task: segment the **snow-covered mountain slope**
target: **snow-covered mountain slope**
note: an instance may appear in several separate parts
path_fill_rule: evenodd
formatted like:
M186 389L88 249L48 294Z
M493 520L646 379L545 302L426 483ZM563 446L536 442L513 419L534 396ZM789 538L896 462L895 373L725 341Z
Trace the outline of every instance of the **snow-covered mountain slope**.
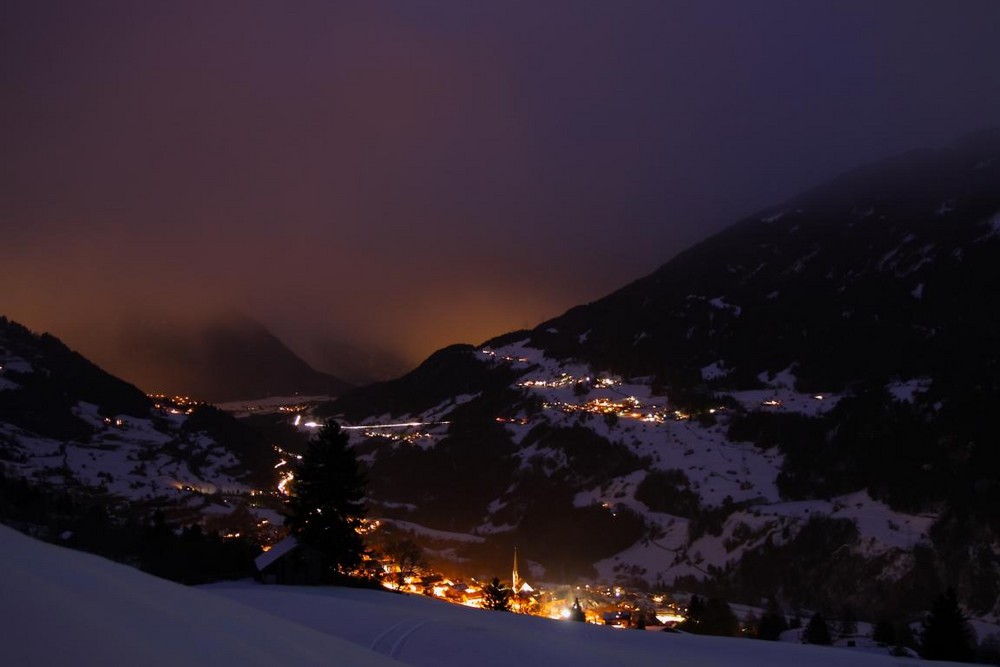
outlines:
M5 476L22 478L40 486L96 497L111 506L128 501L136 509L144 507L173 507L194 512L225 513L232 509L227 497L249 496L255 482L265 485L275 452L257 434L210 406L165 397L149 398L132 386L109 375L49 335L38 336L12 322L0 318L0 461Z
M652 273L591 304L579 306L529 332L532 344L559 358L581 358L634 375L653 375L670 385L707 383L732 387L751 387L761 372L775 373L794 365L802 386L816 391L840 389L867 377L883 380L935 377L944 382L950 374L967 372L970 360L995 361L996 332L990 325L998 305L996 290L989 289L998 279L1000 248L1000 131L977 134L945 149L912 153L863 167L742 221L692 247Z
M935 591L954 586L975 614L1000 614L1000 447L996 447L994 407L1000 400L999 292L987 286L1000 283L1000 132L987 132L943 150L914 153L863 168L735 225L671 260L649 276L528 331L508 333L478 347L452 346L433 355L410 375L348 394L323 412L351 423L358 453L369 463L373 509L386 517L474 538L450 542L423 530L426 546L481 572L503 572L515 544L551 581L585 577L677 585L707 582L733 596L759 600L774 594L789 602L833 610L846 604L892 615L925 607Z
M137 501L177 496L178 492L193 491L210 494L221 492L236 494L249 492L250 486L239 478L245 475L245 470L230 450L219 444L206 433L185 433L183 428L187 415L171 413L171 408L145 418L117 416L103 418L97 405L80 401L72 409L72 414L93 429L85 440L59 440L41 436L8 423L0 423L0 438L5 468L8 473L60 488L85 487L116 497Z
M430 599L408 597L385 592L330 588L266 587L251 583L220 584L197 589L170 583L103 559L32 540L5 527L0 527L0 584L5 608L17 612L5 615L4 659L18 665L100 664L105 665L313 664L376 665L466 665L493 666L570 664L585 667L613 664L659 664L666 661L681 667L808 665L816 667L919 665L923 661L858 650L654 632L622 631L603 627L459 607Z
M728 425L737 411L816 416L826 414L838 404L838 394L801 394L789 386L787 373L762 389L731 393L698 419L678 410L644 378L624 379L580 364L552 359L519 341L505 346L467 351L488 375L517 376L499 402L490 398L495 389L462 396L421 412L385 414L347 427L358 452L370 468L373 512L414 536L432 551L477 572L503 572L513 545L534 565L534 576L557 582L581 578L633 586L677 584L687 578L702 580L734 575L745 554L784 549L793 554L803 528L846 541L832 545L861 562L879 562L886 587L911 569L913 548L929 544L934 515L897 512L862 490L825 499L788 501L776 486L783 462L781 452L730 439ZM777 580L757 582L756 597L795 593ZM876 582L836 593L842 601L870 592ZM810 603L823 604L831 598L818 586ZM784 567L789 554L775 553L773 567Z

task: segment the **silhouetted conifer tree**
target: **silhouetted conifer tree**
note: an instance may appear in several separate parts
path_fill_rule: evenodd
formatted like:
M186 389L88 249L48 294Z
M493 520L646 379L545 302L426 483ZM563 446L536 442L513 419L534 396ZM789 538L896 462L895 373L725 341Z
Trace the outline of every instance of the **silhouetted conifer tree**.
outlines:
M726 601L718 598L711 598L705 603L698 595L691 597L688 608L687 618L679 627L686 631L698 634L728 636L735 636L739 628L739 622Z
M494 577L492 581L484 587L483 607L495 611L510 611L510 590L501 583L498 578Z
M586 622L586 616L584 611L579 601L578 597L574 597L574 602L572 606L570 619L575 621L582 622Z
M904 621L900 621L894 625L895 645L893 654L905 654L904 649L919 649L917 640L913 633L910 624Z
M894 625L888 620L883 618L877 621L873 629L872 636L872 640L879 644L888 646L893 644L896 640Z
M841 617L839 623L839 633L842 638L850 637L856 634L858 629L856 616L852 607L848 605L843 608L841 612Z
M788 629L788 624L780 607L775 599L771 598L768 602L767 609L761 617L757 626L755 635L759 639L774 641L778 640L782 632Z
M949 590L936 598L930 612L924 622L920 645L920 653L923 658L930 660L947 660L961 662L970 662L974 659L975 643L972 629L958 603L955 590Z
M688 608L685 620L681 625L686 631L698 632L694 629L701 624L704 614L704 601L697 595L693 595L689 601Z
M357 531L366 510L362 500L365 493L365 480L346 435L334 420L328 420L311 443L307 452L295 468L294 478L289 486L288 515L286 522L292 533L300 542L321 552L324 558L324 568L330 581L346 575L360 565L365 550L363 540Z
M832 644L832 640L826 620L820 612L816 612L810 620L805 629L803 635L803 640L805 643L821 645L828 645Z
M738 634L739 624L737 617L725 600L718 598L710 598L706 604L703 625L705 634L724 636L734 636Z

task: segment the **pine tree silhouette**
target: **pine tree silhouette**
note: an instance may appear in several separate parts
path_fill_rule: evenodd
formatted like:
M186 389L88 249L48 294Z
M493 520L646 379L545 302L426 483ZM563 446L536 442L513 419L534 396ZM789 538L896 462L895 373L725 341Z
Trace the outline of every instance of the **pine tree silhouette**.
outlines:
M756 631L756 637L760 639L774 641L778 640L782 632L788 629L788 624L782 611L775 598L770 598L766 610L759 620Z
M896 639L895 634L895 629L893 625L888 619L880 618L873 627L872 640L881 645L890 645L894 643Z
M575 621L584 622L586 621L586 616L584 611L579 601L578 597L574 597L574 602L572 606L570 618Z
M510 590L501 584L498 578L494 577L492 581L483 588L484 594L483 607L495 611L510 611Z
M832 641L827 622L821 613L817 612L810 620L805 629L803 635L803 640L805 643L821 645L830 645Z
M365 549L363 541L357 530L366 511L362 501L365 491L365 480L353 451L349 448L347 436L333 420L329 420L320 430L295 470L294 478L289 487L290 494L287 504L288 516L285 522L299 542L314 548L323 554L325 571L330 581L346 575L360 564Z
M924 622L921 638L920 653L923 658L930 660L947 660L961 662L971 662L974 657L974 641L973 632L967 618L958 603L955 591L951 589L938 596Z

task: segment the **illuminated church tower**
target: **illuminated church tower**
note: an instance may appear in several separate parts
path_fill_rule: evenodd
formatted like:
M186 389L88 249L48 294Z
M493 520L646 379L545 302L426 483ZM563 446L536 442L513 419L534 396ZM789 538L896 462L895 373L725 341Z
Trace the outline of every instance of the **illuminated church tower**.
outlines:
M517 550L515 546L514 551L514 555L512 577L512 590L516 595L519 591L520 583L520 578L518 570L517 554Z

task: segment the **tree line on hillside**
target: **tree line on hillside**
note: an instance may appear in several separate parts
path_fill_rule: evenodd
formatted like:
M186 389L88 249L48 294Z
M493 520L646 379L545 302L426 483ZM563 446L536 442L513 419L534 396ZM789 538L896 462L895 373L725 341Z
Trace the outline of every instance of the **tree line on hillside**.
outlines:
M689 601L686 620L678 626L682 630L696 634L723 636L744 636L762 640L776 641L787 631L796 629L802 643L831 646L837 639L852 646L858 635L858 619L849 606L841 610L837 621L830 621L824 612L816 611L805 624L797 612L790 622L774 598L769 599L765 611L759 616L751 614L741 621L725 600L715 597L703 598L694 594ZM905 656L912 650L925 659L964 662L981 661L1000 665L1000 637L990 636L977 646L975 634L952 589L938 595L920 623L920 630L915 634L909 623L879 619L872 627L870 638L896 655Z
M776 411L735 412L729 421L728 436L732 441L751 442L759 448L778 448L784 456L777 484L783 497L790 500L827 499L862 490L895 510L909 513L932 512L939 516L930 532L933 550L917 545L910 578L924 581L918 588L901 587L884 593L902 608L917 603L921 589L955 586L962 600L977 614L991 613L1000 594L1000 579L991 545L1000 539L1000 515L993 509L1000 505L1000 448L996 447L992 411L984 401L997 394L1000 379L981 377L970 385L947 386L937 382L905 401L897 399L883 386L858 387L822 416L814 417ZM754 566L753 556L740 564L739 570Z
M109 506L106 499L64 491L56 492L18 477L8 476L0 464L0 521L37 537L134 566L148 573L185 584L200 584L214 581L247 577L253 575L253 558L261 552L259 546L248 536L224 538L218 531L206 531L196 524L181 526L169 523L163 511L157 510L145 515L137 508Z
M790 499L827 498L864 489L894 509L911 513L936 509L942 505L966 513L1000 535L1000 516L988 509L1000 505L1000 448L994 447L993 397L1000 396L1000 378L980 378L970 383L936 383L910 400L899 400L882 385L858 386L839 400L836 406L818 418L794 413L759 411L734 414L728 428L729 440L751 442L762 448L777 447L785 457L777 483L783 496Z

